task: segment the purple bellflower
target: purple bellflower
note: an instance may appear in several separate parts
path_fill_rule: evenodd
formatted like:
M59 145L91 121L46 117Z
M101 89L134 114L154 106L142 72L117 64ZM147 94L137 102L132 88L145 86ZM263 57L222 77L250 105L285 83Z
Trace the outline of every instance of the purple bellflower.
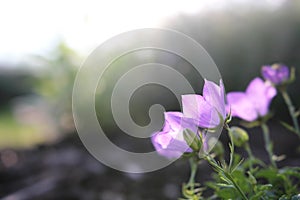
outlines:
M261 70L262 72L263 77L267 80L271 82L271 83L275 85L279 85L285 82L289 79L290 74L289 69L287 66L279 64L274 64L271 66L263 66Z
M165 123L162 131L154 133L151 138L153 144L156 150L159 154L168 158L178 158L184 153L193 151L187 142L184 138L184 130L188 129L195 133L197 138L199 134L198 128L214 128L218 126L223 124L226 117L225 94L224 87L222 82L220 79L220 86L211 81L205 80L203 91L203 96L199 95L191 94L182 96L183 113L179 112L165 112ZM206 144L203 144L203 148L205 148Z
M269 106L273 98L277 93L276 89L268 82L264 82L262 79L257 77L252 80L248 86L245 92L229 92L227 95L227 103L228 101L227 109L233 117L238 117L242 119L250 122L255 120L259 117L265 116L268 112Z
M165 123L163 128L162 131L153 134L151 139L154 146L156 150L159 154L168 158L176 158L180 157L183 153L188 152L192 152L192 150L187 143L184 138L183 132L185 129L189 129L194 132L196 133L197 132L197 128L194 123L192 119L185 118L182 113L178 112L166 112L164 113L165 119Z
M214 128L222 124L226 117L225 96L225 92L223 83L220 79L220 86L211 81L205 80L203 91L203 96L194 94L184 95L182 97L183 113L185 117L191 118L195 120L197 125L202 128Z

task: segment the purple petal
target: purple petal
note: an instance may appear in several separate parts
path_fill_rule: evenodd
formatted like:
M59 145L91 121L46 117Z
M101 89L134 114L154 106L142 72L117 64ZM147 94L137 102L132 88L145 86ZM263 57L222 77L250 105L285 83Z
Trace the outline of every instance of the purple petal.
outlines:
M184 115L180 112L165 112L164 114L165 122L163 130L167 130L171 129L176 130L180 130L181 128L181 119L183 116Z
M246 90L246 94L249 100L251 101L259 115L262 116L266 115L268 112L268 108L271 101L276 94L277 93L275 88L271 85L270 84L265 82L261 79L260 78L256 78L251 81Z
M205 82L203 90L203 95L204 99L208 102L214 107L215 107L220 114L225 120L226 114L225 103L225 99L224 92L225 94L224 87L222 80L220 80L220 86L211 81L209 81L205 79Z
M220 123L220 118L217 110L210 104L200 95L196 95L192 94L190 95L183 95L182 98L183 113L185 117L194 119L196 122L198 126L205 128L213 128L219 125Z
M287 66L281 65L273 65L272 68L275 68L277 77L279 83L278 84L282 83L288 80L290 76L289 72L289 68Z
M271 66L263 66L262 69L262 74L265 79L271 82L276 85L279 84L280 84L289 79L289 69L287 66L278 64L275 64Z
M197 132L197 129L195 120L188 118L184 117L183 113L179 112L165 112L164 114L165 120L165 124L163 130L166 131L170 130L170 129L176 132L176 131L185 129L189 129L193 131L193 132Z
M176 158L180 157L183 153L187 152L191 152L192 150L186 142L183 135L183 131L188 128L189 129L195 132L197 132L197 128L195 123L194 120L183 117L183 114L179 112L166 112L164 113L165 119L165 123L162 131L154 133L152 137L151 138L153 145L158 153L163 156L170 158Z
M263 66L261 70L262 71L262 75L265 79L270 81L274 83L277 82L273 77L275 76L275 71L270 67L272 66Z
M155 148L155 150L161 155L170 158L179 158L183 153L188 152L192 152L192 150L184 140L182 135L182 140L176 137L183 134L181 129L180 131L174 132L173 131L167 132L164 131L160 132L154 133L152 137L151 138L152 143Z
M231 111L231 115L234 116L238 117L247 121L253 121L258 118L258 114L254 106L254 105L249 99L245 93L241 92L231 92L227 94L227 98L228 106L229 107Z

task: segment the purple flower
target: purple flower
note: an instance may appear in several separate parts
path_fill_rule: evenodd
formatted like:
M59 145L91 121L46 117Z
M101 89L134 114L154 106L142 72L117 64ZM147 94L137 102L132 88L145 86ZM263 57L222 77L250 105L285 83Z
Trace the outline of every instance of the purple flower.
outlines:
M228 101L227 110L231 110L231 115L238 117L247 121L253 121L260 117L265 116L268 112L268 108L271 101L276 94L276 90L269 82L265 82L261 79L257 77L251 81L247 88L245 92L229 92L227 95L227 103Z
M289 79L290 74L289 73L289 69L287 66L279 64L274 64L271 66L263 66L262 69L262 74L265 79L269 81L275 85L277 85L281 84L285 82Z
M194 132L196 133L197 132L197 128L194 123L192 119L185 118L182 113L178 112L166 112L164 113L165 119L165 123L162 131L154 133L151 138L153 144L157 152L161 155L170 158L179 158L183 153L188 152L192 152L192 150L184 139L183 132L185 129L189 129Z
M162 131L154 133L151 139L154 146L156 150L159 154L169 158L176 158L180 157L184 153L193 151L185 140L183 130L188 129L195 133L196 139L200 139L198 131L198 127L207 128L214 128L222 124L223 124L225 117L226 119L225 94L224 87L222 82L220 79L220 86L210 81L205 80L203 91L203 96L194 94L186 95L182 96L183 113L179 112L165 112L165 123ZM205 136L203 136L203 149L207 148L207 145L205 143Z
M188 95L183 95L182 97L183 113L185 117L194 119L197 126L204 128L214 128L218 126L223 123L226 117L225 96L224 85L220 79L220 86L211 81L205 80L203 91L203 96L199 95L192 94Z

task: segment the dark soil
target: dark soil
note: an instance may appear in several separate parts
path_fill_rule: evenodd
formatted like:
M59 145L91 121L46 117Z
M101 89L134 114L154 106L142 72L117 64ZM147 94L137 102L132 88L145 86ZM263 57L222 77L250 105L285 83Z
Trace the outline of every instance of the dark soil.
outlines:
M155 172L143 174L133 174L123 173L109 168L105 166L92 157L83 146L76 134L72 134L56 144L39 146L33 149L27 150L10 150L8 149L0 151L1 158L0 167L0 199L4 200L59 199L82 199L121 200L130 199L128 200L173 199L177 199L180 195L181 184L188 179L189 168L186 161L177 161L170 166ZM283 128L275 126L271 126L272 135L276 154L286 154L287 158L283 161L279 163L279 166L300 166L300 158L296 151L297 147L300 143L298 138L291 133L286 132ZM266 154L263 148L262 138L259 129L254 129L250 136L252 142L254 154L260 157L266 158ZM201 182L210 179L211 170L207 164L203 163L199 168L196 181ZM223 135L222 140L228 140Z

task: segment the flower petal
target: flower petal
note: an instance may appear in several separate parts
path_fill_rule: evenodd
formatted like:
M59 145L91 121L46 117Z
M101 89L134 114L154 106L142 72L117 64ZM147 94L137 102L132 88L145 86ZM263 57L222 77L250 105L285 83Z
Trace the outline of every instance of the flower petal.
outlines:
M220 123L220 119L218 111L210 104L200 95L190 94L192 95L182 95L182 99L183 113L185 117L194 119L196 122L198 126L205 128L213 128L219 125Z
M197 132L197 128L198 129L194 120L187 118L185 118L181 112L166 112L164 113L165 119L165 123L162 131L154 133L151 138L153 145L158 153L163 156L170 158L176 158L180 157L183 153L187 152L191 152L192 150L184 139L183 132L187 128L194 132Z
M263 66L261 71L264 78L269 81L276 85L284 82L289 79L289 69L287 66L279 64L275 64L271 66Z
M173 137L174 133L166 132L163 131L161 132L154 133L152 137L151 138L152 143L155 148L155 149L159 154L168 158L179 158L183 153L188 152L192 152L192 150L184 140L177 140L177 139ZM179 131L175 133L177 134L181 134L182 136L182 131Z
M263 77L267 80L271 81L273 83L277 84L277 80L275 78L276 73L275 70L272 69L271 66L263 66L261 70Z
M247 121L253 121L258 118L258 114L253 104L249 99L245 93L241 92L229 92L227 95L228 108L229 106L231 113L232 116L234 116L238 117Z
M246 94L248 98L253 104L256 110L259 114L261 116L263 116L267 114L268 112L268 108L271 101L276 94L277 93L275 88L269 83L265 82L261 79L260 78L256 78L251 81L246 90Z
M205 79L205 83L203 89L203 95L204 99L208 102L214 107L215 107L220 114L225 120L226 114L225 103L225 99L224 92L225 94L224 87L222 80L220 80L220 86L211 81L209 81Z
M184 115L180 112L165 112L164 114L165 122L163 130L167 130L171 129L176 130L180 130L181 128L181 119L183 116Z
M192 119L184 117L183 113L179 112L165 112L164 115L165 119L165 123L163 129L163 131L170 132L171 134L174 133L173 137L181 140L184 140L182 134L177 134L177 132L182 131L185 129L189 129L194 132L198 132L197 131L196 121Z

